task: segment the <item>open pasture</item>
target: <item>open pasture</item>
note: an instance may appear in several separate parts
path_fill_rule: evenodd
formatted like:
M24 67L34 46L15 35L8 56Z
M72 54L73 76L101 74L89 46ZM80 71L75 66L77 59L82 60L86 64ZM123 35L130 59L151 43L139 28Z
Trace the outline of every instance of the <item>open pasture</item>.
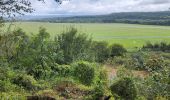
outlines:
M101 41L107 41L110 43L118 43L124 45L126 48L131 49L138 47L140 47L147 42L158 42L162 41L169 42L170 40L170 26L162 26L146 25L128 24L123 24L113 23L109 24L97 23L52 23L34 22L16 22L18 23L14 23L14 24L12 27L16 29L16 28L20 27L21 28L29 34L34 34L38 33L39 27L43 27L47 29L47 30L51 35L51 37L57 36L56 35L68 30L70 27L74 27L77 28L79 33L85 33L92 37L94 40ZM6 27L10 25L8 24L6 24Z

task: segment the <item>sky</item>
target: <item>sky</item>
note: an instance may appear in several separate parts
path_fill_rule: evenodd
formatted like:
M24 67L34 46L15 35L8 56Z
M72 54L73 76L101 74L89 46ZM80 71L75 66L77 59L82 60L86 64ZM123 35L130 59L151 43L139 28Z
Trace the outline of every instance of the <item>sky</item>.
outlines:
M40 1L31 0L32 2L32 6L35 10L33 14L31 15L52 15L50 14L57 15L96 15L113 13L118 12L140 12L161 11L165 11L170 10L170 0L69 0L64 0L62 4L60 5L55 2L55 0L45 0L45 3L39 2Z

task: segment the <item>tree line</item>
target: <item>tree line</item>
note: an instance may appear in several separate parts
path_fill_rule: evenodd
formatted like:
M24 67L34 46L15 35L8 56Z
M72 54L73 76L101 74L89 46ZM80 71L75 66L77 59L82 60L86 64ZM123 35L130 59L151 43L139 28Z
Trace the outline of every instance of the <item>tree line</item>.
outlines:
M162 12L135 12L119 13L115 13L107 15L85 16L66 17L57 17L53 16L46 18L34 18L30 20L26 20L29 21L36 21L45 22L49 22L54 23L52 22L59 23L124 23L137 24L154 25L170 25L170 13L169 11L166 11ZM24 22L24 19L23 20Z

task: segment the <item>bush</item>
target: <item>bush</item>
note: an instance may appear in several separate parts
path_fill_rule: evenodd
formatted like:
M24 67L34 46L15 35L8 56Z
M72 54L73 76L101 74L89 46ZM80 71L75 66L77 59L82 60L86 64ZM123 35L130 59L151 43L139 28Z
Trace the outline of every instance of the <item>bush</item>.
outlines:
M153 44L149 42L145 45L144 45L142 49L144 50L148 50L159 51L164 51L162 52L169 51L170 50L170 48L169 50L170 44L165 43L167 42L154 43Z
M37 82L36 81L32 76L24 74L18 74L20 75L16 75L12 80L13 83L21 87L22 87L27 90L35 90L37 88L36 84Z
M164 61L163 57L157 56L151 56L146 62L144 65L146 70L151 72L156 71L161 71L166 65Z
M49 77L51 70L50 68L46 63L45 66L38 65L34 66L33 65L31 69L29 66L26 70L28 74L32 76L36 79L44 79L49 78Z
M52 70L54 73L55 74L59 76L65 77L70 76L71 76L72 72L72 70L71 66L67 65L57 65L53 67L52 66ZM54 76L55 76L55 75L54 74Z
M5 79L9 78L9 74L7 69L0 67L0 80L7 80Z
M11 81L1 81L0 79L0 91L3 92L8 92L12 89L11 85L13 85L9 82Z
M64 56L64 62L65 64L69 64L73 62L74 61L80 60L84 60L91 61L93 57L91 53L91 50L90 50L92 42L91 38L87 38L89 37L85 34L79 34L75 28L71 28L70 30L61 34L56 37L55 42L58 43L63 52Z
M119 57L110 58L105 62L108 64L113 65L111 66L116 66L125 65L127 61L127 59L128 58L124 57L119 56Z
M13 73L10 73L9 69L8 69L1 67L0 68L0 91L3 92L8 92L16 89L14 89L15 87L10 81L10 76L12 75L9 75Z
M109 79L108 78L108 71L106 69L102 68L99 73L99 77L98 75L100 81L101 81L104 86L107 86L108 84Z
M106 69L102 68L99 73L98 79L95 86L94 90L95 90L94 98L96 98L96 99L101 97L106 96L106 95L108 91L108 82L109 78L108 80L108 74Z
M0 93L0 99L3 100L26 100L26 98L25 94L19 94L14 92L10 92L8 93Z
M122 45L118 44L113 44L111 47L111 57L119 56L123 56L127 51Z
M137 86L139 92L138 93L146 98L148 99L146 100L157 100L156 98L160 96L164 96L163 97L168 99L165 100L168 100L170 92L169 93L170 89L169 91L170 88L169 83L166 82L167 79L169 79L169 77L162 75L160 74L162 73L155 73L153 74L152 74L148 77L143 80L138 80L140 81L136 83L138 83ZM165 81L164 77L168 77L167 78Z
M88 85L91 85L93 83L95 76L95 68L93 64L86 62L81 61L74 64L74 77L79 80L82 84L90 86Z
M108 43L106 42L94 42L93 46L93 50L95 54L96 57L95 58L96 61L99 62L103 62L109 58L110 54L110 48L108 48Z
M123 78L119 80L112 85L111 84L111 88L110 86L113 96L115 94L119 96L120 96L120 98L127 100L134 100L137 96L137 90L132 79L130 78Z

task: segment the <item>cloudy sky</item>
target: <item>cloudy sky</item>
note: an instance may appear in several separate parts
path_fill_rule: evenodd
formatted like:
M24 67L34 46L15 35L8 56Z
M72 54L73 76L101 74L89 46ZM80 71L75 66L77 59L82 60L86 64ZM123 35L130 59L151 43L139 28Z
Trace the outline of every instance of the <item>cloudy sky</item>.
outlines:
M67 15L71 14L71 15L75 14L79 15L83 15L100 14L106 14L116 12L139 12L158 11L164 11L169 10L170 6L170 0L75 0L65 1L60 5L59 5L53 0L45 0L45 3L41 3L37 1L33 0L32 1L33 8L35 9L34 15L38 14L41 15L46 14Z

